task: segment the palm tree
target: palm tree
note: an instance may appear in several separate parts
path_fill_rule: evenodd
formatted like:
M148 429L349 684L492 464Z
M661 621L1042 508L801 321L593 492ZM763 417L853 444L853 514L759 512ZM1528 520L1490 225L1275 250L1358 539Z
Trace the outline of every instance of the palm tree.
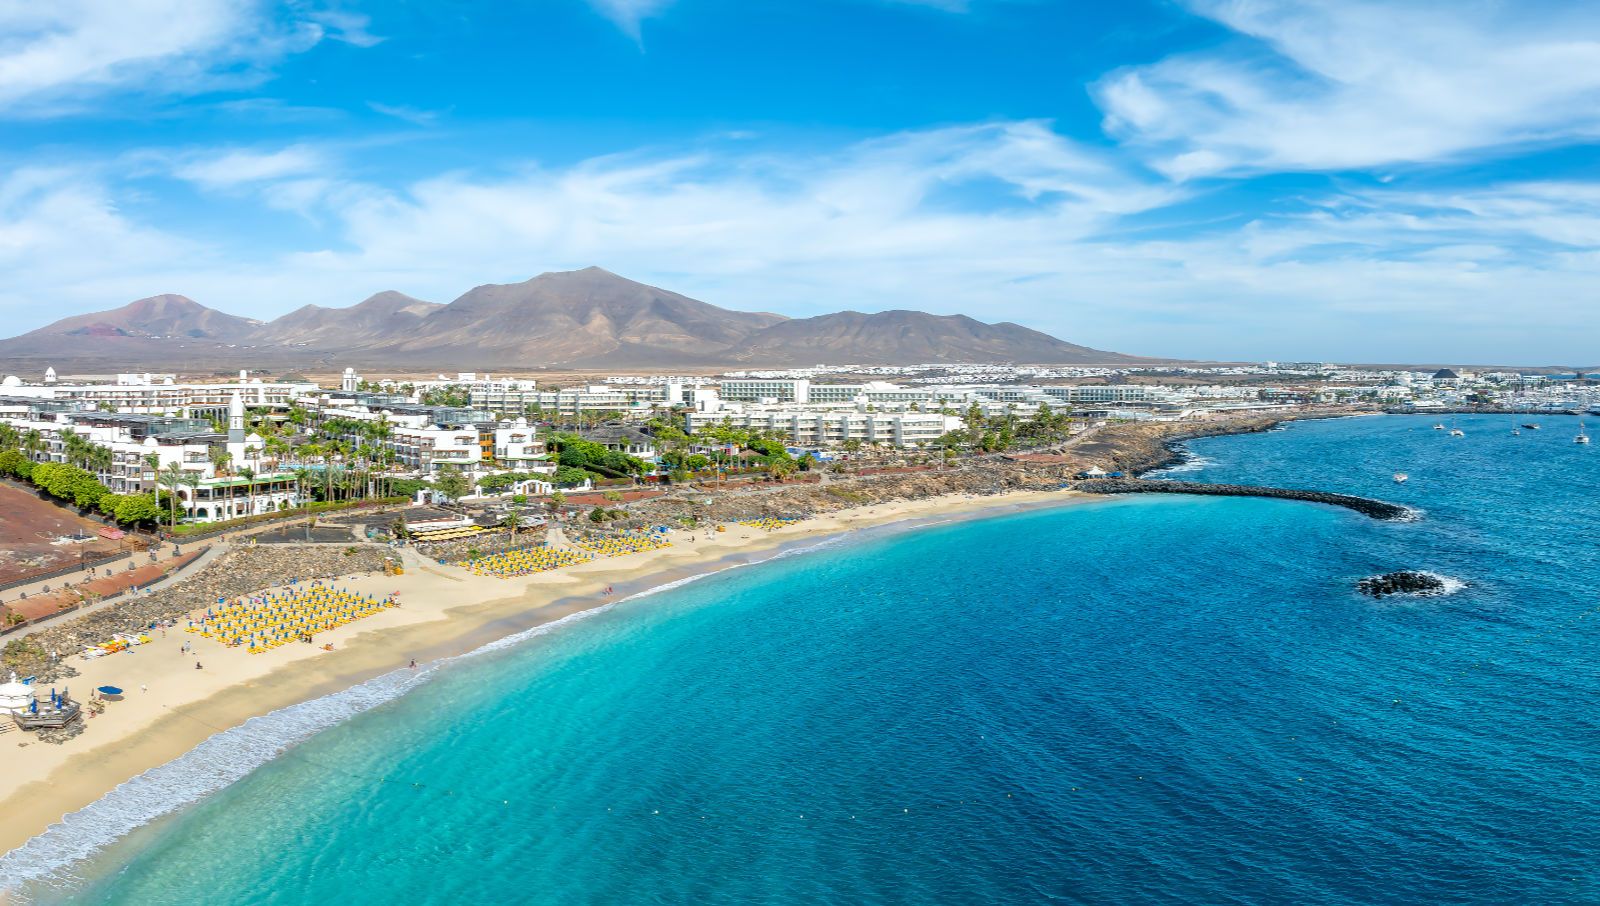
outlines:
M159 491L160 487L159 480L160 458L158 453L147 453L142 458L143 464L153 473L157 473L157 480L153 487L153 501L159 510Z
M264 447L271 463L275 470L287 453L289 448L288 443L280 437L273 436L265 438Z
M236 470L236 474L246 480L247 486L247 511L246 516L250 516L254 515L253 497L255 472L251 467L242 467Z
M219 479L227 471L232 459L232 455L225 447L214 446L209 448L208 455L213 467L214 473ZM233 516L233 486L230 482L228 486L228 496L227 507L229 516Z
M170 491L171 517L171 526L175 528L177 516L178 489L185 484L185 478L186 474L180 463L175 461L168 464L157 473L157 482L159 487L166 487Z
M80 465L87 442L71 428L64 428L58 434L62 447L64 461L75 466Z
M197 491L202 482L201 474L194 472L183 472L182 484L191 490L189 508L192 518L194 513L197 512Z
M301 506L308 506L309 502L307 498L307 486L311 478L310 470L302 466L294 468L294 476L297 484L299 501Z
M322 448L320 444L314 443L303 444L296 453L303 463L322 457ZM305 498L306 488L310 487L310 470L302 465L296 469L297 477L301 477L302 485L302 497Z
M115 461L115 456L110 448L102 445L90 444L85 459L86 467L95 472L102 481L107 479Z
M22 451L32 459L36 461L47 448L46 444L40 431L36 429L29 429L22 438Z

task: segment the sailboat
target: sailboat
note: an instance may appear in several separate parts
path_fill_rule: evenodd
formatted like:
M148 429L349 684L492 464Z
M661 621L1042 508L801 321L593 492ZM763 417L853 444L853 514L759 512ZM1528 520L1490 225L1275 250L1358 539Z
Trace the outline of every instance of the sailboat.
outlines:
M1590 437L1587 435L1584 423L1580 418L1580 426L1578 434L1574 437L1574 443L1582 445L1586 445L1590 443Z
M1433 426L1433 430L1440 431L1445 430L1445 425L1441 422L1437 423Z
M1409 476L1403 472L1395 472L1393 478L1394 482L1398 484L1402 484L1408 481Z
M1512 425L1511 434L1514 436L1520 436L1521 430L1517 426L1514 415L1512 417Z
M1454 419L1452 419L1449 435L1453 437L1465 437L1465 432L1457 427Z

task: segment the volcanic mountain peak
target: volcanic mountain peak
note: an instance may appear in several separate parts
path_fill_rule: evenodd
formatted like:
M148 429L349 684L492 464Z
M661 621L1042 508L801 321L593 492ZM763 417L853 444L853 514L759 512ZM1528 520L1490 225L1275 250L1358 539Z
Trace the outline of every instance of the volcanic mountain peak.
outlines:
M259 321L230 315L204 306L182 295L164 294L137 300L114 310L66 318L33 333L58 336L182 337L232 340L246 336L261 325Z
M932 315L917 311L841 312L796 320L772 313L729 310L590 266L581 270L546 273L519 283L479 285L448 304L429 303L395 291L380 292L353 306L336 309L308 304L267 324L218 312L175 294L142 299L113 311L72 317L0 344L0 359L93 362L101 366L170 365L174 360L202 364L360 364L366 366L468 367L506 369L537 367L702 367L729 364L907 364L933 362L1115 363L1132 358L1075 345L1012 323L987 324L962 315Z

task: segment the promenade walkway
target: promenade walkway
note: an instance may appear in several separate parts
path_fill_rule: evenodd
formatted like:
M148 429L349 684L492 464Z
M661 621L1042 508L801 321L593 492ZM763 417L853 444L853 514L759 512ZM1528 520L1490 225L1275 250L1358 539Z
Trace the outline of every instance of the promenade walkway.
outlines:
M75 619L108 608L129 599L129 595L144 594L140 587L149 582L147 589L152 592L165 588L197 573L232 547L229 542L216 542L203 551L192 551L109 576L85 581L64 592L59 590L11 602L8 606L30 619L58 612L63 600L77 600L76 592L86 591L103 596L98 601L82 606L62 616L63 620ZM58 621L48 620L4 635L6 641L24 638L54 625Z

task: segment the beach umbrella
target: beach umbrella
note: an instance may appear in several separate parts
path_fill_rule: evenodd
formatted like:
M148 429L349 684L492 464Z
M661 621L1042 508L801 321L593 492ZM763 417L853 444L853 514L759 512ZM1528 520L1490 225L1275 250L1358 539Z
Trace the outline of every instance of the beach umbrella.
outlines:
M118 695L122 694L123 690L114 686L107 685L105 686L98 687L98 691L107 695Z

